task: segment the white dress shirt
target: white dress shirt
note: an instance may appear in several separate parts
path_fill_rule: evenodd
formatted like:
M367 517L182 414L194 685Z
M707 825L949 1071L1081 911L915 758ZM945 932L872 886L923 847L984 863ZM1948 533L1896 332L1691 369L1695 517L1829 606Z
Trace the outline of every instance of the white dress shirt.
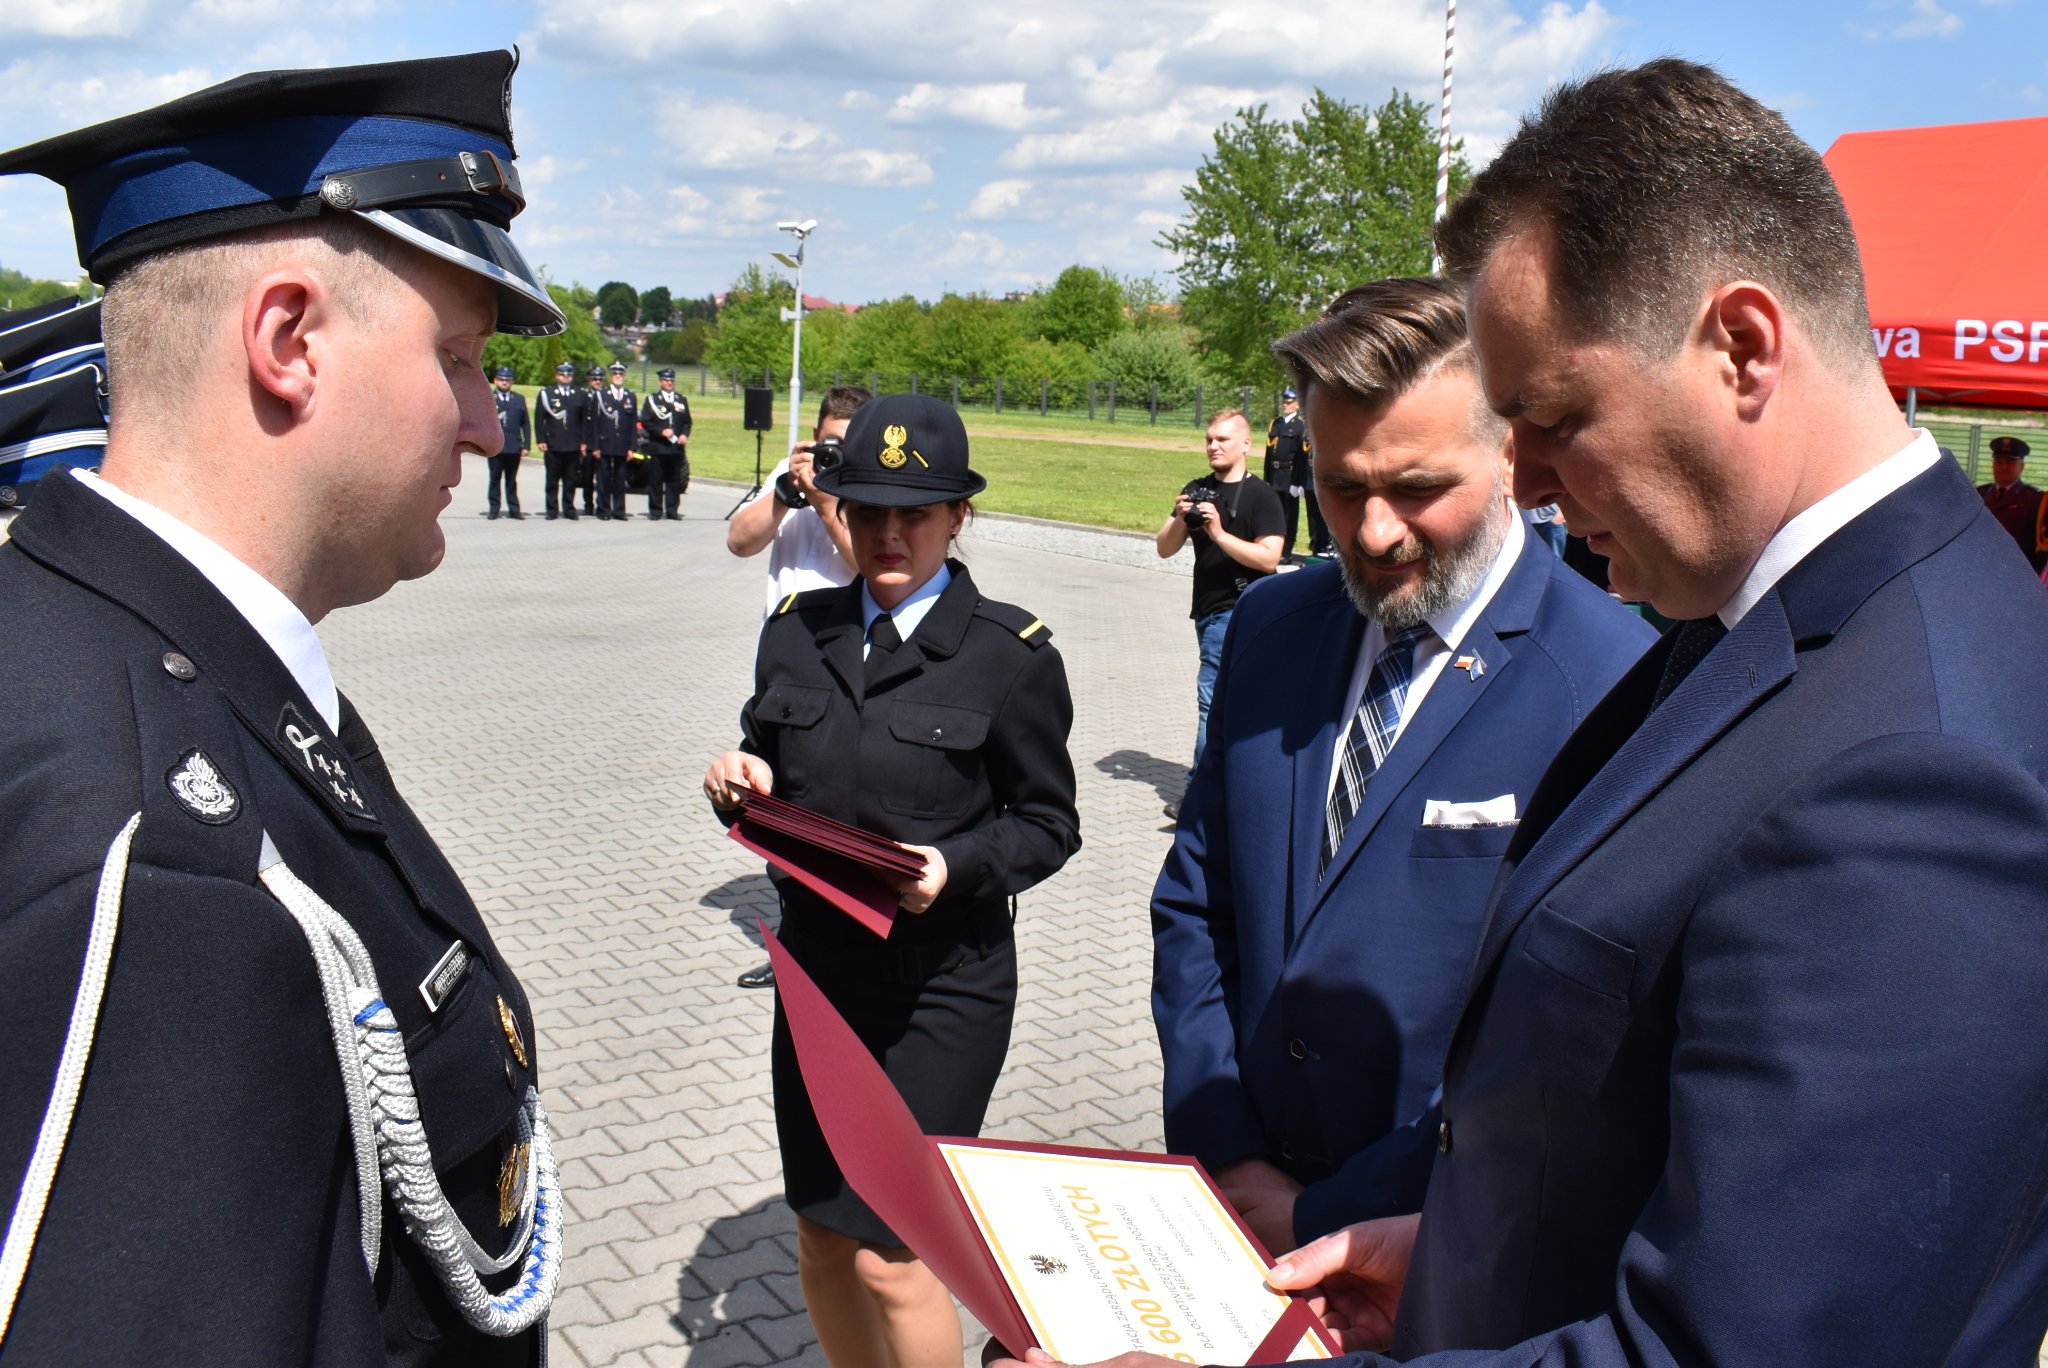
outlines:
M215 542L167 512L103 480L93 471L72 467L72 476L146 527L185 559L231 603L283 663L333 734L340 732L339 695L323 648L310 622L280 590Z
M1485 578L1469 597L1426 620L1432 632L1417 641L1411 668L1411 682L1402 707L1399 725L1389 746L1391 750L1468 633L1508 577L1528 537L1521 516L1510 511L1508 531ZM1326 786L1326 795L1332 793L1349 735L1351 721L1358 709L1372 666L1386 643L1386 630L1376 621L1368 621L1347 689ZM1480 668L1496 667L1503 662L1486 661Z
M1754 606L1792 568L1846 524L1945 458L1931 434L1925 429L1914 429L1914 437L1904 449L1821 499L1788 522L1773 536L1739 590L1716 614L1731 631Z

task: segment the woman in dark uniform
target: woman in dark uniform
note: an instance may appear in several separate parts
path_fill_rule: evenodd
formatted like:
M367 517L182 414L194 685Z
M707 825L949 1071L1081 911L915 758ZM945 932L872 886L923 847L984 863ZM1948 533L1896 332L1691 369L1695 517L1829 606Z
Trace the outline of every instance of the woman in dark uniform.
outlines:
M1074 773L1066 747L1072 710L1064 668L1043 624L1028 611L983 599L964 566L946 555L983 480L967 467L967 438L957 412L930 396L896 395L871 400L851 422L838 463L819 458L816 484L839 499L861 577L848 586L790 596L763 626L754 696L743 712L744 744L710 766L704 788L714 804L729 812L744 787L767 792L894 839L926 857L924 877L900 887L903 911L885 942L778 872L785 944L875 1054L927 1134L976 1135L1006 1054L1017 987L1010 898L1055 873L1079 845ZM827 1358L837 1368L957 1368L963 1349L948 1293L847 1185L821 1137L778 1004L771 1057L786 1196L798 1216L800 1273L807 1306Z

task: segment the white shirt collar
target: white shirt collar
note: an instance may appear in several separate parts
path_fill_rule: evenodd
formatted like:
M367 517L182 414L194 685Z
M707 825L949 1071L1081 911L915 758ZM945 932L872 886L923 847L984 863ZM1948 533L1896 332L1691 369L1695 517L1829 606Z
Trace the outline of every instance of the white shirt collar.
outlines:
M950 567L942 564L938 571L926 583L915 590L890 613L901 640L908 641L940 595L952 581ZM872 628L874 620L886 611L877 604L863 579L862 586L863 623L864 633Z
M306 617L281 591L217 543L170 514L100 478L95 472L73 467L72 476L142 524L186 560L232 604L284 664L332 733L340 729L338 692L320 640Z
M1827 495L1786 523L1772 538L1740 588L1717 613L1724 626L1733 629L1785 574L1845 525L1944 459L1932 435L1926 429L1914 429L1914 436L1904 449Z

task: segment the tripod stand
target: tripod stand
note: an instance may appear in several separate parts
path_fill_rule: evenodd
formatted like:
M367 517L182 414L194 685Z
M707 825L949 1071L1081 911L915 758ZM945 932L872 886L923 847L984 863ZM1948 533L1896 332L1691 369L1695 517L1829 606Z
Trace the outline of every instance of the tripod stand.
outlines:
M725 520L730 521L737 511L758 496L763 487L762 462L762 452L764 432L756 430L756 458L753 482L750 488L735 504L725 516Z

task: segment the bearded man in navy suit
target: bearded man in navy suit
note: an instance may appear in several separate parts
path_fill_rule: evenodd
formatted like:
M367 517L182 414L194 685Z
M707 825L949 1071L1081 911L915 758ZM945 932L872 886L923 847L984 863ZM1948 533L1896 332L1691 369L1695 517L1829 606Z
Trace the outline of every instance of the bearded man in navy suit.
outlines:
M1476 950L1493 876L1524 804L1558 747L1656 636L1645 623L1558 561L1525 527L1508 500L1507 425L1482 403L1459 294L1439 280L1391 279L1347 291L1321 318L1275 346L1300 385L1318 457L1315 480L1338 560L1263 583L1243 599L1230 629L1202 756L1154 895L1154 1010L1164 1055L1167 1145L1202 1157L1267 1247L1281 1250L1368 1216L1415 1210L1427 1172L1399 1162L1409 1151L1397 1131L1428 1108Z
M1707 68L1667 59L1560 88L1478 177L1438 230L1446 272L1465 287L1484 392L1513 428L1518 500L1555 503L1611 564L1616 589L1682 621L1602 702L1554 760L1511 842L1446 1066L1427 1199L1419 1216L1356 1224L1281 1261L1276 1284L1320 1287L1353 1345L1391 1344L1398 1359L1460 1366L1685 1364L2033 1364L2048 1324L2048 1036L2038 1021L2048 976L2048 723L2032 691L2048 668L2048 599L1958 468L1897 414L1871 346L1856 237L1822 160L1777 116Z

